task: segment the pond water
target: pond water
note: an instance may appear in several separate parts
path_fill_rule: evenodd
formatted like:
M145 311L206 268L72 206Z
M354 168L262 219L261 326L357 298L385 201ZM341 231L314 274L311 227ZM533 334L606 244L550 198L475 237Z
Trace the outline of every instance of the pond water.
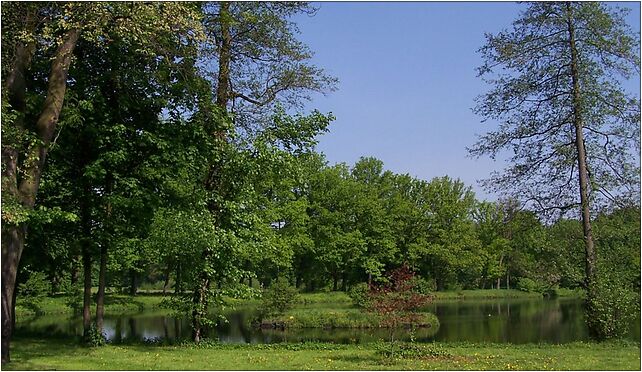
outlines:
M584 319L583 301L576 299L503 299L499 300L474 300L442 301L431 304L427 309L436 314L440 321L440 326L436 329L425 328L416 330L414 336L417 341L448 341L534 343L564 343L589 339ZM228 343L268 343L279 342L324 341L340 343L360 343L389 338L389 332L384 329L303 329L273 330L257 329L249 326L254 314L251 310L231 312L228 316L228 323L221 324L210 330L209 337ZM189 319L149 313L105 318L105 333L110 342L117 343L132 339L141 340L188 338L191 332ZM37 334L47 336L70 336L83 334L81 319L61 316L43 316L18 321L16 334ZM627 338L640 341L640 318L632 326ZM395 330L395 339L409 340L411 336L408 330Z

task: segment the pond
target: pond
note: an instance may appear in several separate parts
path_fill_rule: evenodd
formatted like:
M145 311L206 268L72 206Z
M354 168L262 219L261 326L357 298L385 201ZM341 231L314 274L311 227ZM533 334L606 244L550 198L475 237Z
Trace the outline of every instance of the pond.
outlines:
M534 299L467 300L440 301L429 305L428 310L436 314L440 321L438 329L418 329L412 337L419 341L452 341L518 343L564 343L589 339L584 319L584 312L581 299L563 299L552 300ZM305 329L272 330L258 329L249 326L254 312L248 310L232 312L228 316L228 322L219 325L210 331L209 337L228 343L267 343L280 342L323 341L341 343L360 343L386 339L390 336L386 329ZM133 339L142 340L188 338L191 330L188 318L173 317L157 313L143 313L134 315L105 317L105 334L113 344ZM70 336L83 334L81 319L62 316L51 316L47 315L18 322L15 334L35 334L53 336ZM627 338L640 341L640 318L632 326ZM394 332L395 339L411 339L409 330L401 329Z

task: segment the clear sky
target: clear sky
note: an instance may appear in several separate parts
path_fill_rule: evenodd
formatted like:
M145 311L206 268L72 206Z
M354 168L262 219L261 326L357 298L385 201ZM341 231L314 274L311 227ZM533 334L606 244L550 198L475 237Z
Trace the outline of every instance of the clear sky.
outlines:
M474 159L467 157L466 147L476 142L476 136L493 127L494 123L482 123L472 111L475 97L490 88L476 76L476 69L483 62L476 50L484 44L484 32L495 33L508 27L526 5L506 2L438 2L432 3L374 2L318 2L319 12L313 17L301 17L297 19L301 32L300 38L316 53L313 62L340 79L338 90L325 96L315 95L307 108L316 108L323 112L332 112L337 118L330 128L330 133L320 137L318 149L325 153L330 163L345 162L351 165L362 156L373 156L383 161L386 169L428 180L434 177L446 175L460 179L471 186L480 199L496 199L479 187L476 181L487 177L492 170L501 170L505 164L500 161L494 162L488 158ZM618 3L632 9L627 21L637 33L640 29L640 3ZM634 92L639 92L639 79L629 85Z

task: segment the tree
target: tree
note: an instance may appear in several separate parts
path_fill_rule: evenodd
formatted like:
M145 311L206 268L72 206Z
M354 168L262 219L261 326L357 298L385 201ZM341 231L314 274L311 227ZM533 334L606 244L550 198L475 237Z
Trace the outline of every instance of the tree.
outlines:
M2 44L9 50L3 57L2 77L4 82L2 108L3 117L2 134L2 199L3 209L2 220L2 363L9 361L9 343L12 331L11 320L13 316L15 280L27 233L30 215L34 208L48 153L55 137L69 82L68 75L73 60L75 50L80 40L86 40L103 47L112 40L106 31L111 30L126 40L144 40L142 50L153 51L159 36L174 38L179 43L188 43L202 35L197 17L191 5L177 4L147 4L83 3L39 3L29 4L7 3L3 8ZM34 82L44 83L39 95L46 98L31 105L27 99Z
M248 4L227 2L207 3L203 8L204 24L208 37L204 45L205 68L216 81L211 84L216 87L213 111L221 113L224 118L223 124L211 131L212 138L223 151L209 160L209 171L203 181L208 194L208 208L212 215L212 223L218 228L225 229L235 225L228 221L236 221L226 204L241 195L239 186L244 184L225 175L226 170L235 172L242 168L232 169L236 160L245 159L252 163L251 158L235 152L239 148L231 140L252 143L256 134L248 128L259 123L259 132L264 125L276 124L271 114L278 111L278 104L285 101L279 98L293 94L298 99L308 91L325 91L329 81L321 70L306 63L311 56L306 46L295 39L293 35L296 26L287 19L292 15L307 8L306 4L298 3ZM202 328L196 319L204 317L195 313L207 309L207 295L211 279L205 270L194 292L193 339L198 342L201 338ZM239 97L252 106L261 108L261 121L240 120L238 127L234 121L245 116L236 114L234 103ZM210 250L205 250L202 259L210 262ZM309 132L304 132L301 138L308 138ZM242 89L248 89L245 95Z
M415 274L407 265L403 265L387 273L384 283L370 285L368 293L367 310L377 314L382 317L380 325L389 329L390 342L394 342L394 329L402 325L408 325L413 328L421 321L421 315L418 310L432 301L433 295L422 293L416 287Z
M297 40L298 28L291 18L298 14L314 15L316 10L306 2L211 2L204 6L204 24L208 31L208 40L203 51L208 73L216 77L216 105L234 114L235 125L249 131L255 130L268 123L275 108L279 105L289 108L300 109L302 101L308 98L309 92L327 92L335 89L336 79L328 75L320 68L310 63L312 53L305 44ZM215 59L218 63L210 63Z
M603 3L563 2L531 3L513 24L512 30L486 36L488 42L479 50L486 61L479 70L479 75L495 86L479 99L475 111L485 119L500 120L500 129L483 135L469 151L474 156L490 155L494 158L501 150L512 149L511 165L502 173L495 173L484 183L488 188L503 191L539 211L560 214L580 209L585 245L585 284L588 295L588 319L595 315L592 304L595 298L596 258L591 222L591 209L610 203L620 204L635 203L639 186L639 169L636 165L635 149L639 152L640 118L640 101L627 95L621 86L620 78L628 78L639 71L639 40L624 23L622 11L613 10Z
M421 184L419 203L424 231L423 236L415 243L411 247L410 255L419 263L419 272L436 280L437 290L443 290L448 286L460 284L458 279L480 277L484 260L478 254L480 243L476 236L472 216L476 201L470 187L459 180L453 180L445 176Z

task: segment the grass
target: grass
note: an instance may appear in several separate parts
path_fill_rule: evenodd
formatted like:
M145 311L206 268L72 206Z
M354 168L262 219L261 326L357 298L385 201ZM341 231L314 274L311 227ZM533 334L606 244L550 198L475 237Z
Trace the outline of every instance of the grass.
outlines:
M173 346L135 345L110 345L98 348L86 348L68 340L40 340L28 338L17 338L12 345L12 362L1 367L6 370L47 370L52 369L75 370L237 370L408 370L412 369L429 370L640 370L640 343L587 343L579 342L561 345L541 344L514 345L510 344L458 343L443 343L425 344L426 353L416 352L404 356L398 353L395 357L385 357L381 352L387 344L375 343L356 345L348 345L325 343L273 344L210 344L203 346L188 344Z
M506 299L529 298L542 298L543 294L536 292L526 292L515 289L476 289L472 290L461 290L439 291L433 292L435 301L446 300L483 299ZM315 304L353 302L345 292L320 292L318 293L300 293L298 302L302 304ZM557 290L558 297L567 297L582 298L584 294L582 290L561 288Z
M376 328L380 327L381 319L379 315L366 312L358 308L341 308L333 307L329 308L311 307L297 307L280 316L264 319L262 323L274 323L282 325L286 328ZM417 324L424 327L430 327L436 329L439 327L439 322L436 316L431 313L420 313L420 319Z

